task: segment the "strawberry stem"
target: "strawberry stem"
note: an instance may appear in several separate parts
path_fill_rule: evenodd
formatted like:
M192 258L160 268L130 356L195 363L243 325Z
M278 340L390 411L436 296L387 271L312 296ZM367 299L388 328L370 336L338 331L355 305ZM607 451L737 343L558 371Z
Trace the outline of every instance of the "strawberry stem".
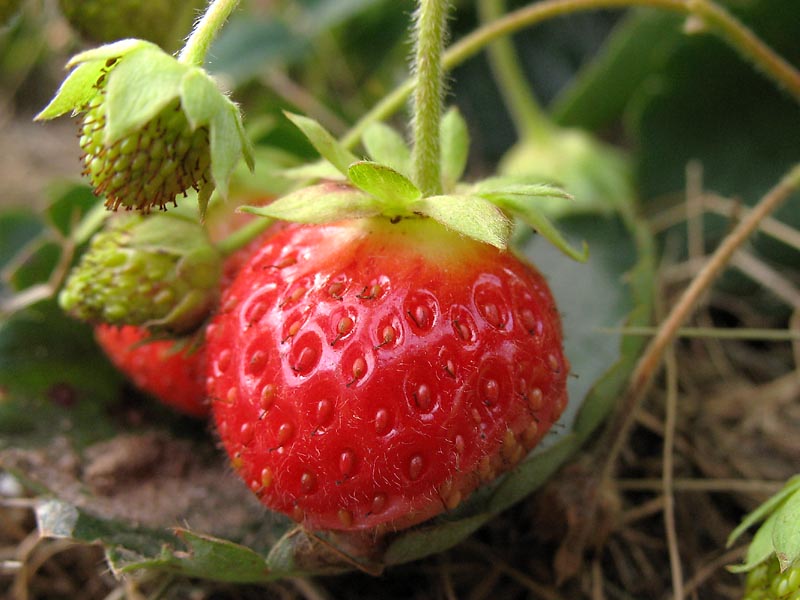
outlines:
M523 139L543 140L551 134L553 126L537 100L528 82L510 37L503 37L488 45L488 56L491 68L518 134ZM478 9L482 23L486 24L503 16L506 11L506 0L479 0Z
M203 15L196 23L192 32L180 53L178 59L181 63L198 66L202 66L211 43L216 35L237 5L240 0L214 0L208 7Z
M245 246L259 236L274 223L274 219L266 217L259 217L239 228L216 244L217 249L223 256L227 257Z
M442 194L440 136L439 130L442 111L443 66L442 61L448 4L448 0L420 0L415 16L415 44L414 71L416 75L416 82L413 99L413 136L414 142L412 160L414 181L425 196Z
M762 72L780 88L785 90L800 103L800 72L724 8L711 0L605 0L543 0L507 13L504 17L483 25L448 48L443 55L442 67L444 71L450 71L476 54L490 43L523 29L553 18L579 12L603 9L633 7L651 7L689 16L696 16L709 27L707 32L715 35L737 50L745 60ZM341 140L342 145L352 149L359 141L365 128L372 122L385 120L400 109L414 89L414 80L406 80L386 96L358 121Z

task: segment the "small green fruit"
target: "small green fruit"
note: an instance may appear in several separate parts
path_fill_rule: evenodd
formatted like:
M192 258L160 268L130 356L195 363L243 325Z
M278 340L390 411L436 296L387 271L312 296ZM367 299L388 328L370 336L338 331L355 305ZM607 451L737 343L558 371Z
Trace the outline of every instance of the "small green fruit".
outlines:
M224 199L227 195L229 180L241 157L253 169L252 150L243 126L238 106L221 91L213 78L199 66L180 61L150 42L137 39L126 39L80 53L70 60L67 66L71 71L49 104L36 116L35 120L49 120L65 114L84 114L80 132L80 145L83 151L84 169L98 195L106 195L106 206L113 209L122 207L148 213L155 207L162 209L193 187L198 191L198 204L202 215L215 188Z
M743 600L800 600L800 564L794 564L781 573L778 559L774 556L751 570L747 576Z
M222 258L198 222L170 215L159 214L146 217L133 214L115 218L106 229L95 235L88 250L73 270L59 296L59 302L63 309L78 319L89 322L144 326L154 331L179 334L193 330L206 318L217 297L219 279L221 275Z
M179 195L184 194L191 188L197 189L211 179L209 133L207 126L192 129L181 107L180 99L175 99L139 129L110 144L106 144L105 88L100 84L98 93L87 105L80 131L80 146L83 151L84 173L89 178L96 194L106 196L106 206L114 210L121 207L149 212L154 206L163 209Z
M541 139L524 139L511 148L501 160L497 169L502 175L534 177L542 181L559 185L574 197L573 201L565 202L554 199L544 199L537 207L553 218L574 214L610 214L627 208L634 200L631 170L629 163L619 151L595 139L585 132L575 129L557 129Z

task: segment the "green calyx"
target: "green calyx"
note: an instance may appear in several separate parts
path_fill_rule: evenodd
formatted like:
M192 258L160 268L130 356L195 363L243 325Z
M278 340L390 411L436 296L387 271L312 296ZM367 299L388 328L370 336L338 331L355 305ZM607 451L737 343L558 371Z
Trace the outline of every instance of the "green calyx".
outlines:
M287 175L302 178L321 178L323 182L291 193L263 207L241 207L242 211L278 219L310 223L322 223L344 219L382 216L392 220L415 218L430 218L463 235L505 250L512 232L512 218L517 218L535 229L568 255L577 260L587 260L586 247L579 251L572 248L536 205L541 199L550 197L568 201L570 196L559 188L523 177L495 178L472 184L460 183L467 161L469 138L465 122L456 110L450 110L441 121L440 132L442 194L426 195L411 180L411 152L401 136L384 124L375 124L364 132L363 144L371 160L362 160L341 145L318 122L303 116L287 114L288 118L302 131L324 160L319 163L287 171Z
M63 309L74 317L87 322L145 326L155 332L178 334L190 332L206 318L217 297L223 258L209 240L200 224L195 220L164 214L147 216L129 215L113 219L108 227L95 235L89 248L72 272L59 296L59 302Z
M72 70L51 102L35 119L40 120L52 119L67 113L84 113L79 142L84 153L84 173L89 177L97 194L106 196L106 205L113 209L121 207L149 212L154 206L162 209L192 188L198 190L203 211L214 187L225 197L231 173L242 156L252 169L252 155L237 106L226 97L207 73L199 67L181 63L152 43L131 39L106 45L77 55L67 64Z
M748 547L744 563L728 567L731 572L752 572L757 569L763 571L762 567L766 565L768 569L773 569L768 563L775 561L779 573L786 573L792 570L796 571L794 576L800 583L800 473L789 479L782 489L745 517L742 522L730 535L728 545L732 544L748 529L761 522ZM780 596L762 596L766 598L784 598ZM795 596L786 596L794 599Z

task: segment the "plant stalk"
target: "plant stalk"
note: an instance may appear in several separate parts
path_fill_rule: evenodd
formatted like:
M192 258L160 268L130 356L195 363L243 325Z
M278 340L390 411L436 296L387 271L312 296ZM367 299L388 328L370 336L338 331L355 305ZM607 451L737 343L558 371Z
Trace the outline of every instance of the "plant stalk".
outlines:
M542 140L547 138L553 130L553 125L543 110L530 86L510 37L506 36L498 39L487 46L490 66L520 139ZM487 24L500 18L506 13L506 0L479 0L478 7L481 23Z
M415 45L414 64L415 82L413 100L413 147L412 160L414 181L425 196L442 194L440 134L439 130L442 112L443 76L442 56L444 45L448 0L420 0L415 16Z
M511 34L549 19L588 10L636 7L649 7L697 17L709 27L708 31L715 34L738 51L747 60L800 103L800 72L768 46L737 19L720 6L710 0L543 0L507 14L503 17L480 27L451 46L443 53L442 66L445 71L451 70L476 54L489 44ZM384 120L400 109L414 89L415 83L413 79L409 79L396 88L355 124L342 139L344 146L351 148L358 143L365 128L372 122Z
M238 4L239 0L213 0L201 18L196 23L192 32L177 59L182 63L197 66L202 66L205 60L210 45L214 38Z

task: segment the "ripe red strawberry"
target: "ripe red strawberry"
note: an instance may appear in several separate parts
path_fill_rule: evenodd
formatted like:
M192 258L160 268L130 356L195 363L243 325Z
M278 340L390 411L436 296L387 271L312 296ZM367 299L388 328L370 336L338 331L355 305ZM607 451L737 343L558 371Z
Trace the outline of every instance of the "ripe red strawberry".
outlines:
M128 375L138 388L156 397L166 404L183 413L198 417L205 417L209 411L206 399L204 378L205 352L202 348L176 347L176 341L167 339L146 342L149 335L145 328L130 326L118 327L104 324L95 328L95 336L98 343L118 369Z
M541 439L565 407L568 365L563 355L560 319L543 276L511 254L455 234L428 219L404 219L397 223L380 217L316 226L289 224L257 250L222 297L221 310L207 329L208 389L219 434L236 470L266 505L318 530L383 529L405 527L457 506L472 490L514 466Z

